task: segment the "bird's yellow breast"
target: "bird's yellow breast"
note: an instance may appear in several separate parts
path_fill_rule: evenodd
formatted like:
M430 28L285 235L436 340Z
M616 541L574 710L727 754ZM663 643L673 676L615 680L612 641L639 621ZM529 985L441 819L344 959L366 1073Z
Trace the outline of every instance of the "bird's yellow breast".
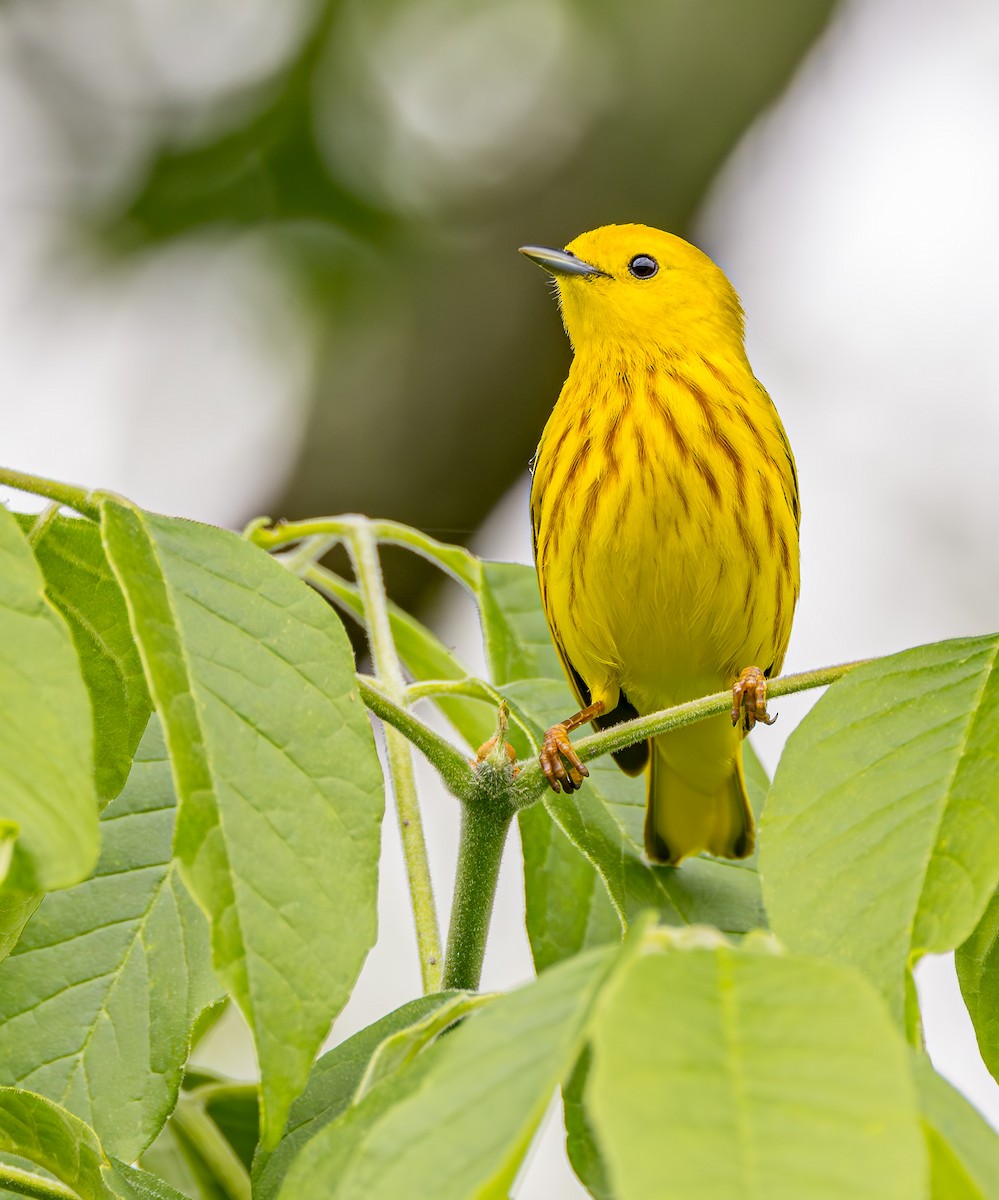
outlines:
M561 652L598 700L613 708L621 688L641 712L726 687L747 662L778 670L786 648L798 586L797 491L790 451L776 411L742 357L670 356L657 347L655 353L590 354L577 345L577 357L539 445L532 491L536 557L545 608Z

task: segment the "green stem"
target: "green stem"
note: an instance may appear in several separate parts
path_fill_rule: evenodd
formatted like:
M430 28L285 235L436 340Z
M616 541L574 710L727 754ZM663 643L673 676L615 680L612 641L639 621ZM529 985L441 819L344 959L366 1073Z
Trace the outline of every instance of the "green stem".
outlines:
M351 539L362 529L373 541L404 546L442 568L475 593L481 584L481 567L479 561L463 547L439 541L405 525L385 520L374 520L361 516L348 515L279 523L271 527L253 524L243 534L260 547L270 550L304 539L318 536Z
M502 801L484 799L463 806L456 878L443 982L444 989L478 990L488 932L503 851L514 810Z
M357 675L358 687L365 704L374 714L404 735L406 740L416 746L439 772L448 790L461 800L469 795L474 786L474 777L468 760L455 746L408 711L393 702L369 676Z
M199 1101L183 1097L174 1112L172 1119L181 1135L185 1138L204 1163L229 1200L251 1200L251 1187L248 1172L233 1148Z
M575 741L573 745L580 759L585 762L651 737L677 729L708 717L730 712L732 704L732 692L728 691L707 696L620 724ZM768 701L782 696L831 684L855 668L870 660L857 661L785 676L769 681L767 687ZM512 803L519 809L536 803L548 786L538 762L520 763Z
M442 954L440 930L435 903L411 749L405 736L387 724L384 733L387 754L414 918L424 994L439 991L441 986Z
M341 540L337 537L330 535L324 537L318 536L307 539L297 546L293 550L282 556L282 564L296 575L302 575L320 559L326 555Z
M378 541L405 547L445 570L475 594L481 586L481 565L478 559L463 547L454 544L442 542L405 525L394 522L382 520L371 522L372 534Z
M444 695L458 695L470 698L490 700L498 705L502 699L501 695L483 681L470 676L451 679L433 679L416 681L408 685L406 691L407 701L412 703L422 699Z
M407 689L407 698L411 703L421 699L431 699L442 696L460 696L481 700L496 705L507 704L511 718L524 735L530 746L536 750L540 749L534 728L519 714L517 708L496 689L485 681L473 676L467 676L461 679L427 680L410 684Z
M40 1200L79 1200L78 1193L58 1181L46 1179L31 1172L11 1165L0 1164L0 1189Z
M201 1084L185 1094L185 1099L192 1099L203 1105L226 1100L237 1103L252 1101L255 1108L259 1095L259 1087L256 1083L242 1082L221 1079Z
M390 725L385 725L385 739L415 923L423 986L426 993L439 991L441 977L441 941L410 746L404 735ZM344 533L363 603L374 670L386 698L397 708L404 709L406 683L392 636L385 589L375 539L367 522L359 520L346 522Z
M65 505L94 520L99 519L99 509L91 498L91 494L87 489L0 467L0 483L20 491L45 497L61 505Z

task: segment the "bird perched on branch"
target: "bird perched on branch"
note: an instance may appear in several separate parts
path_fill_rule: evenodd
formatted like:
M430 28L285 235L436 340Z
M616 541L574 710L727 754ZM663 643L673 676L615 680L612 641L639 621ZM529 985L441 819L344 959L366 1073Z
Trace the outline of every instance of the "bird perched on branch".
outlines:
M574 351L573 364L538 446L531 497L535 556L544 610L580 712L547 731L540 761L553 790L573 792L588 772L572 747L568 733L591 720L599 728L731 687L734 714L704 720L616 752L617 763L631 775L647 771L645 850L652 861L674 864L700 851L737 859L752 853L755 832L742 769L742 738L758 719L767 723L766 680L779 672L787 647L799 585L799 498L794 458L777 411L746 360L742 306L726 276L705 254L680 238L645 225L611 225L580 235L563 250L529 246L520 251L555 277L564 324Z

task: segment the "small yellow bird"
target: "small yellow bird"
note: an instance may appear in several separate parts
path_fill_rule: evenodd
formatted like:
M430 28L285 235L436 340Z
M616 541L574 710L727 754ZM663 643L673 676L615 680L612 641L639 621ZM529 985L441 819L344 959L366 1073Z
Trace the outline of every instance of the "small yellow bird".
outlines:
M701 851L737 859L751 854L756 836L742 769L741 740L757 719L768 723L765 682L782 667L799 588L799 497L794 458L777 411L746 360L742 306L726 276L705 254L677 236L640 224L608 226L583 234L562 250L530 246L520 250L556 279L562 315L574 352L569 374L537 448L531 499L535 557L545 613L561 660L582 711L546 732L541 762L553 790L574 791L588 772L570 744L568 733L591 720L600 728L732 686L733 717L710 718L616 753L618 764L631 775L648 768L645 849L650 860L672 864Z

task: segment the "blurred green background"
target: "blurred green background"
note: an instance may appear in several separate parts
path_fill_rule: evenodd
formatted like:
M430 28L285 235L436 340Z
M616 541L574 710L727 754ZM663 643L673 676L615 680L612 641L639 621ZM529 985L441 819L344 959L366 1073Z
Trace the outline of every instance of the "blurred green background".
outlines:
M287 465L242 502L246 520L263 508L275 518L355 510L400 519L452 540L466 540L527 464L567 368L569 353L542 276L514 253L525 242L562 245L583 230L614 221L641 221L683 233L717 169L754 118L779 95L831 15L832 0L439 0L303 0L194 3L188 0L9 2L0 7L7 61L37 108L39 129L57 144L61 184L48 192L76 243L109 267L182 243L207 256L223 244L251 247L266 267L253 278L263 312L276 303L304 349L283 436L290 449ZM392 581L404 600L422 585L419 569L410 565Z

